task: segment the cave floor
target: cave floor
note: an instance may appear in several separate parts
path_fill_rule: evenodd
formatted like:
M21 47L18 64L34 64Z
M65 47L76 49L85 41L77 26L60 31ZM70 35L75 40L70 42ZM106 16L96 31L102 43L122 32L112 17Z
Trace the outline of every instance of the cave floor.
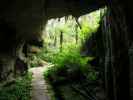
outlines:
M31 97L32 95L31 100L50 100L50 96L49 98L48 93L47 84L45 80L44 81L43 73L45 69L46 65L45 65L42 67L31 68L30 70L33 74L32 85L32 90L31 94L32 92Z

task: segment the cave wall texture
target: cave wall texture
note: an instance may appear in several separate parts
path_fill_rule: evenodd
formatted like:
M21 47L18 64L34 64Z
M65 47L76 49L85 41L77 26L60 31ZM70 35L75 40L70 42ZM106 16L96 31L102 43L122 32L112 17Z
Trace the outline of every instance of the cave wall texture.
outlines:
M133 15L132 6L132 1L128 0L123 2L118 0L106 0L107 10L107 12L103 18L102 22L100 23L101 25L100 33L99 31L98 33L92 41L96 40L95 41L97 45L97 51L95 51L95 56L97 56L99 60L99 64L100 66L104 66L104 71L105 89L107 96L107 100L133 100L133 45L132 28L132 24L131 20ZM98 38L100 37L101 39Z
M100 51L97 51L99 55L98 55L102 62L104 68L105 80L105 90L107 94L107 100L133 100L133 62L133 37L132 32L133 32L132 28L133 24L131 20L133 17L133 9L132 4L133 4L131 0L122 1L118 0L5 0L0 2L0 58L0 82L13 79L15 75L14 74L18 68L17 69L16 61L21 60L26 63L24 54L22 53L24 44L25 42L34 40L39 41L41 40L41 31L48 19L53 18L60 17L71 14L76 17L90 12L102 7L107 6L108 10L101 23L102 32L101 33L101 40L99 40L96 37L97 43L101 42L101 44L98 44ZM104 52L100 52L101 49L99 45L101 45Z
M132 72L133 74L132 66L133 68L132 61L133 63L132 54L133 54L132 47L133 40L132 35L132 24L130 20L131 20L133 12L132 11L132 2L129 0L123 2L118 0L112 0L112 2L109 2L108 0L107 4L109 8L106 16L103 21L103 28L104 28L102 33L103 35L104 44L105 56L105 69L106 91L108 94L109 100L123 100L121 99L129 100L133 100L132 93L133 93L132 88L133 87L132 84L133 77Z
M12 66L17 62L16 61L16 59L24 60L25 58L23 54L22 53L23 44L27 42L33 43L31 42L35 41L41 41L41 31L48 19L53 18L60 17L71 14L77 17L78 16L88 13L97 9L103 6L104 4L103 2L97 3L97 0L82 1L78 0L31 0L11 0L13 1L7 0L3 0L5 1L1 1L0 6L0 53L1 59L0 57L1 66L0 79L1 81L6 79L17 68ZM13 65L11 66L4 66L6 65L4 64ZM10 63L10 59L12 59L11 61ZM7 72L4 71L6 70Z
M87 41L91 41L87 43L92 46L91 42L95 42L97 46L97 48L93 55L97 57L99 60L99 66L104 68L104 69L105 91L107 95L107 100L133 100L133 49L132 24L131 20L133 15L132 6L132 1L128 0L123 2L118 0L106 0L107 12L100 23L102 25L99 28L98 32L94 34L94 36L90 39Z

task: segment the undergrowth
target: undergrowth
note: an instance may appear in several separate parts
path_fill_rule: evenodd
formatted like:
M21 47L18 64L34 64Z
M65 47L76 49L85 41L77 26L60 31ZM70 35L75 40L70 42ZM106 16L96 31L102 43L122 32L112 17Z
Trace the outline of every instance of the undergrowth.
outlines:
M52 62L53 57L56 53L57 52L56 49L51 48L53 49L49 48L41 48L40 52L39 52L35 54L31 54L31 56L29 58L29 66L32 67L36 67L42 65L42 64L44 61L48 62Z
M79 47L76 47L72 45L69 46L65 48L67 49L63 49L63 51L56 54L52 59L53 66L48 68L44 73L44 76L47 81L51 84L55 93L56 98L58 98L62 100L64 100L65 97L63 96L67 95L65 91L66 90L62 91L62 88L66 88L71 91L68 92L72 93L72 91L79 91L79 94L76 96L81 96L81 94L79 90L82 90L76 88L81 88L85 90L83 90L88 96L88 94L85 89L89 89L91 92L91 90L93 87L92 85L90 89L90 86L88 84L92 84L96 83L98 74L88 63L90 57L82 57L80 54ZM84 100L89 100L87 95ZM75 99L70 99L73 100L77 100ZM78 85L77 86L77 87L74 86ZM69 97L72 98L74 97ZM84 84L85 82L86 84ZM69 94L68 96L70 96ZM66 98L65 100L67 100ZM70 88L72 89L69 89Z
M29 73L28 74L24 76L21 78L16 79L16 81L12 84L9 86L5 86L1 88L0 89L0 100L30 100L31 98L31 91L30 93L31 89L31 85L32 75L33 74Z
M79 52L80 51L76 50L78 48L71 48L73 47L70 48L65 50L59 53L58 53L53 57L52 62L55 65L52 67L50 67L44 75L45 77L51 79L51 81L53 81L64 80L66 79L71 81L72 80L78 78L76 79L82 78L86 78L90 80L95 80L96 78L96 74L95 72L88 63L88 61L89 57L82 57Z

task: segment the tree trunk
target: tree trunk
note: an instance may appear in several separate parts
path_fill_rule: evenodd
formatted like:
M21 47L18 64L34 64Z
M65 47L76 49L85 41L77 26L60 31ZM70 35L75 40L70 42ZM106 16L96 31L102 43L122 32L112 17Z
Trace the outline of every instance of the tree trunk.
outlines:
M75 27L75 33L76 31L75 38L76 44L78 44L78 38L79 40L78 34L78 30L77 32L78 26L77 24Z
M60 52L62 52L63 42L63 32L61 32L60 35Z
M76 40L76 44L78 44L78 33L76 31L75 40Z
M54 41L54 47L56 47L57 43L57 36L55 36Z

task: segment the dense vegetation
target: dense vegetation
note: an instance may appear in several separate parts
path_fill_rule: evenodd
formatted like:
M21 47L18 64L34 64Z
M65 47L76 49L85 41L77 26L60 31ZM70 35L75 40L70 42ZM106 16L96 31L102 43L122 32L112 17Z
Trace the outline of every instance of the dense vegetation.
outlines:
M97 71L88 63L91 61L96 57L93 56L89 57L83 54L87 51L82 50L83 46L87 40L92 34L96 32L98 27L99 27L99 23L101 16L102 9L97 11L87 15L82 16L78 19L71 16L60 18L50 20L46 26L46 28L44 31L44 47L35 55L31 56L32 62L31 60L30 66L34 67L37 66L42 66L44 62L45 61L49 62L51 66L44 72L44 76L45 78L52 87L54 91L55 95L55 97L60 99L63 100L96 100L96 93L97 87L99 84L99 80L98 75L99 77L99 71Z
M101 16L101 11L103 10L98 10L98 11L90 13L90 14L79 17L78 19L72 16L68 16L60 18L54 19L49 20L46 26L46 27L43 32L44 36L43 34L44 44L43 42L44 47L40 49L41 48L34 47L33 49L37 51L40 51L35 55L30 55L30 66L33 67L40 65L42 62L43 61L52 62L52 58L58 53L60 53L64 50L66 50L70 48L68 47L73 47L73 48L77 47L80 49L81 49L85 42L92 34L96 32L98 27L99 27L99 23ZM78 51L80 51L79 49ZM41 50L38 50L39 49Z
M28 73L28 74L20 78L21 77L18 78L13 82L5 85L4 87L0 88L0 100L30 100L31 98L31 81L32 77L31 73Z
M44 72L44 76L47 81L53 86L53 89L56 94L55 93L56 98L59 98L67 100L84 100L88 99L87 93L83 94L79 92L85 89L83 88L90 89L85 91L92 91L90 87L85 87L89 84L97 83L96 82L98 73L87 63L89 59L93 59L92 58L86 57L82 57L78 51L78 48L70 47L71 48L67 48L67 50L63 51L60 53L56 54L53 58L53 62L55 65L51 67L50 66L46 72ZM75 95L71 95L71 93L76 93ZM78 98L72 98L76 96L76 95L78 95L77 97ZM89 94L92 96L89 98L93 98L93 95ZM78 97L79 96L81 96L81 98ZM81 88L83 89L80 89ZM69 91L66 91L67 90Z

